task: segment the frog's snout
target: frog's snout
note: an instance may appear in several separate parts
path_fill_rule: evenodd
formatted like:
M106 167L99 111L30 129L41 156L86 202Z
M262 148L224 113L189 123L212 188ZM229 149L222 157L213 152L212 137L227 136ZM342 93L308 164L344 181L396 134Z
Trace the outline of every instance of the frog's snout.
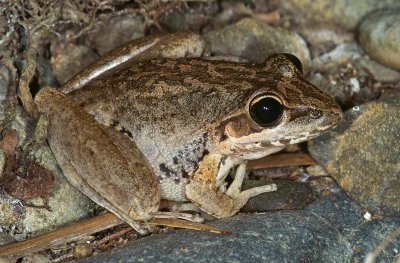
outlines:
M321 127L323 127L323 130L328 129L335 127L338 123L340 123L343 118L343 113L339 108L338 110L327 112L324 113L323 124L322 122Z

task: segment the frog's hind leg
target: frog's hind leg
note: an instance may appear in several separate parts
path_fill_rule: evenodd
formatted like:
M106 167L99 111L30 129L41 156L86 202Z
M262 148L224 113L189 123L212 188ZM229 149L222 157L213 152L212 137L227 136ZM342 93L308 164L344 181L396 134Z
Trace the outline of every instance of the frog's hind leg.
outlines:
M153 217L158 218L177 219L181 219L193 222L197 222L200 223L204 222L204 220L199 214L195 214L180 212L172 212L164 211L160 211Z
M66 161L59 164L63 167L63 173L68 177L68 181L74 186L96 203L102 206L113 213L127 223L139 233L142 235L148 234L148 230L138 221L134 220L122 211L121 211L100 195L92 188L87 185L74 167L73 163ZM68 160L67 156L62 160Z

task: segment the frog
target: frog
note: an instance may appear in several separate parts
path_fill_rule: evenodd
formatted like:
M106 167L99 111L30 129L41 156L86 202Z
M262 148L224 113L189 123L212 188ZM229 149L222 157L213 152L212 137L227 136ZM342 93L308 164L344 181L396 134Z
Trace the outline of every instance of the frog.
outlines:
M281 151L288 145L303 142L335 127L342 118L342 111L334 99L304 79L302 65L298 58L288 53L279 53L269 56L264 63L257 64L202 58L206 43L200 35L188 31L164 35L154 35L134 40L110 52L69 80L60 90L46 87L35 96L35 102L42 116L46 118L47 140L64 174L69 182L98 204L112 212L140 232L142 228L141 222L164 214L159 211L161 199L184 204L188 203L217 218L226 218L234 215L253 197L263 193L277 190L276 184L269 184L245 190L241 189L246 173L247 162ZM233 173L233 179L229 184L227 178Z

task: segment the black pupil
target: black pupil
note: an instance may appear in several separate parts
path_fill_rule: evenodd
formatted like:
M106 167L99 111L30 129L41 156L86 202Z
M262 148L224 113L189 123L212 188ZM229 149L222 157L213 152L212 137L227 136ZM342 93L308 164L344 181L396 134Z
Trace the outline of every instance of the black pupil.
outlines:
M276 124L276 122L280 120L283 112L283 107L279 101L271 97L265 97L251 104L249 109L250 115L255 123L261 126L267 127Z

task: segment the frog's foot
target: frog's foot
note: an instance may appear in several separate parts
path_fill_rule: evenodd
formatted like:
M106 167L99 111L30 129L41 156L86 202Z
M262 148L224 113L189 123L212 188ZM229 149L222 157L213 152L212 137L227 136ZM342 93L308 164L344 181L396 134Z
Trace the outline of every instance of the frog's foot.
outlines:
M178 212L171 212L159 211L155 216L155 218L174 219L181 219L193 222L197 222L200 223L204 222L204 219L198 214L194 214Z
M198 176L190 179L185 189L186 197L198 206L204 211L218 218L222 218L229 217L237 213L240 209L252 197L263 193L277 190L277 186L274 184L257 187L255 187L241 192L241 188L246 171L246 162L242 161L240 162L236 172L235 178L228 188L225 187L224 180L232 167L236 164L237 161L225 160L224 164L220 167L217 175L215 181L209 180L210 176ZM213 169L216 169L216 164ZM205 173L200 174L204 175Z
M247 162L243 162L238 166L235 177L231 184L224 193L228 196L234 200L234 210L237 211L247 203L250 198L266 192L272 192L277 190L277 185L273 184L256 187L243 191L241 189L246 172L246 168Z

